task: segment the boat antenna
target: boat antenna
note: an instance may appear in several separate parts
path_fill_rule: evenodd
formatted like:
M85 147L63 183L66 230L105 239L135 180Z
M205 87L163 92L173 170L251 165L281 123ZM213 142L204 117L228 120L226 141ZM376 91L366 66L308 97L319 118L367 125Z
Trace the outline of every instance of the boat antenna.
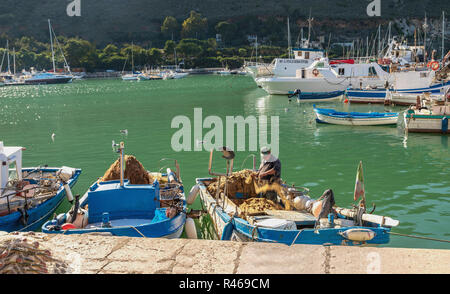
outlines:
M445 52L445 28L446 24L445 19L445 11L443 11L442 20L442 59L443 61L445 54L444 56Z
M427 30L428 26L427 21L427 15L425 11L425 21L423 25L424 33L424 61L426 64L428 59L427 50L427 43L426 45L427 39Z
M310 12L308 20L308 26L309 24L308 33L308 40L307 42L309 43L307 43L309 47L311 37L312 21L314 20L311 16L311 9L310 7Z

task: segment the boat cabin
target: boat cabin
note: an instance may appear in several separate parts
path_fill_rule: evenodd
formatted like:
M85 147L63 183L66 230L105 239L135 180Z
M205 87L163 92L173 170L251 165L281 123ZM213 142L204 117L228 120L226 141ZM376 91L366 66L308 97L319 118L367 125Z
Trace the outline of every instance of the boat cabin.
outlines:
M22 180L22 151L25 150L23 147L5 147L2 141L0 141L0 164L1 162L0 171L0 195L4 194L6 190L10 176L13 176L13 172L17 173L16 174L17 180ZM14 167L15 165L15 169L10 170L10 167ZM11 175L9 174L11 170Z
M293 49L295 59L278 58L274 59L269 67L272 68L271 73L278 77L295 77L298 69L309 67L312 63L318 60L324 59L324 51L319 49L299 48ZM261 70L264 71L263 67Z

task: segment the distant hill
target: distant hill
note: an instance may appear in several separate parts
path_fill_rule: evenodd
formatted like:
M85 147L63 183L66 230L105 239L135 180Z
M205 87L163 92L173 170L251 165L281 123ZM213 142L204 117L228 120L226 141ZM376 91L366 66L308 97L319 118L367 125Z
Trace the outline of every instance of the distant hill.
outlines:
M214 26L218 21L225 20L235 21L245 18L252 18L274 16L285 17L290 14L292 21L305 20L309 13L310 9L315 20L319 25L315 32L325 32L327 27L333 29L337 33L356 32L366 26L375 27L380 23L386 23L386 20L406 18L423 18L426 12L428 17L438 19L442 14L442 9L450 14L450 1L420 0L381 0L382 6L381 17L375 17L369 18L366 13L366 7L372 1L366 0L281 0L274 1L264 0L122 0L81 0L81 17L69 17L66 13L66 7L72 0L0 0L0 32L16 37L25 35L34 37L40 40L46 40L48 36L47 18L51 19L55 31L57 35L75 36L94 41L99 45L112 42L151 39L158 36L163 19L170 15L176 17L180 23L188 17L190 10L195 10L207 18L210 23L210 33L214 33ZM250 33L251 29L243 27L242 31L247 29Z

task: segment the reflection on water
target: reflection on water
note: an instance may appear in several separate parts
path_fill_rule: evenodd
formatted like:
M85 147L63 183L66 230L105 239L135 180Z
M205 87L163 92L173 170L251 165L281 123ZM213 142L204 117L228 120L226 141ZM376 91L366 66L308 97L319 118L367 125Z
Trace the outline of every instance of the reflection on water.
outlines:
M44 164L80 167L84 170L73 192L83 195L88 187L101 176L117 156L111 149L111 141L125 140L127 153L135 155L148 170L156 170L160 159L165 157L176 158L180 163L183 182L187 191L195 182L195 178L208 176L209 151L193 152L174 152L171 147L171 137L176 130L171 128L171 118L181 114L193 119L193 107L202 107L203 116L216 115L223 119L227 116L278 116L280 125L280 159L282 163L282 177L289 183L310 188L312 197L319 197L327 188L333 188L338 206L348 207L352 202L356 171L359 161L363 161L367 201L377 205L376 214L387 215L400 220L400 225L395 232L448 239L450 218L450 162L448 136L409 133L406 138L402 127L348 127L316 124L312 103L299 103L284 96L269 96L248 77L195 76L180 80L155 81L127 83L120 80L87 80L65 85L6 87L0 88L0 139L7 145L19 145L27 147L23 160L26 166ZM338 101L318 104L320 108L334 108L338 110L363 112L404 111L401 107L386 107L382 105L353 105ZM448 248L446 244L394 236L388 246L403 247ZM195 222L204 238L217 238L207 215ZM251 152L237 152L234 167L239 168ZM58 209L58 213L67 211L70 205L67 201ZM129 133L125 139L119 132L126 128ZM200 198L192 207L200 210ZM251 160L246 160L245 167L251 167ZM50 138L55 132L55 142Z

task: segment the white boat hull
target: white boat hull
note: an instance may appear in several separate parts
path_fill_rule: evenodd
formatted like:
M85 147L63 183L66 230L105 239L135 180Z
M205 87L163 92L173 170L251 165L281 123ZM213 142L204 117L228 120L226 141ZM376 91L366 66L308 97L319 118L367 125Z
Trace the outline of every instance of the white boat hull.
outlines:
M408 132L423 133L443 133L442 128L442 121L445 116L437 116L429 115L428 117L425 115L414 115L412 116L405 113L404 116L405 127L407 128ZM448 130L444 133L449 134L450 134L450 130ZM447 119L450 119L450 115L446 115Z
M342 118L328 116L316 112L316 117L320 122L325 123L338 125L361 126L367 126L388 125L392 125L397 124L398 117L394 117L372 118L358 118L358 119L342 117Z

